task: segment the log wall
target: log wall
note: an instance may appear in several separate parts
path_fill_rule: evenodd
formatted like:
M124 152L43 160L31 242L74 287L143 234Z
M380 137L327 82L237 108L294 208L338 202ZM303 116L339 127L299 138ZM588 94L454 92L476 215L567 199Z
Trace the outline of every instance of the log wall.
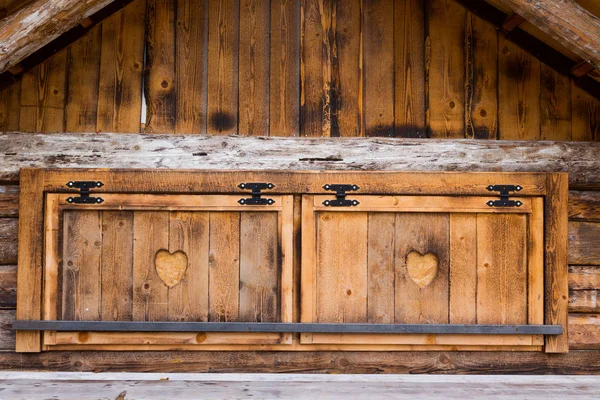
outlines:
M508 37L452 0L277 0L269 2L250 0L137 0L95 27L87 35L28 72L19 81L0 92L0 131L18 130L26 132L132 132L224 134L321 137L328 136L460 137L488 139L600 140L600 103L570 80L509 41Z

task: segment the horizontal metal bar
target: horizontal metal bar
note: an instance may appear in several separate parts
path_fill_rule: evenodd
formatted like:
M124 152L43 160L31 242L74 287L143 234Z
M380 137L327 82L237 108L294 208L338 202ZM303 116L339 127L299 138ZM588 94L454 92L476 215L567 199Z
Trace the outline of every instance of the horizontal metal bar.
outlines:
M444 324L379 324L357 323L288 323L226 322L168 322L116 321L60 321L38 320L19 320L13 322L12 328L16 330L86 331L173 332L260 332L289 333L293 332L302 333L369 333L392 334L402 333L421 334L499 334L506 335L533 334L556 335L562 334L562 325L488 325Z

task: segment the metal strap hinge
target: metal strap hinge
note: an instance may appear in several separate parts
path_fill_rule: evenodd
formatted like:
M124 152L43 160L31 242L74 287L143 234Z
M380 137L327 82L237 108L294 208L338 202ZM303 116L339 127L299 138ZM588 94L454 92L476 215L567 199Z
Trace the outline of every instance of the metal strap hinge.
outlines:
M276 186L271 183L241 183L237 186L241 189L250 189L252 192L252 198L243 198L237 201L240 205L271 205L275 203L274 199L268 198L262 198L261 195L264 194L260 192L263 190L272 189Z
M99 181L70 181L65 185L70 188L75 188L80 190L80 197L68 197L66 201L69 203L80 204L101 204L104 200L100 197L90 197L90 189L95 188L100 188L105 185Z
M336 200L325 200L322 205L336 207L352 206L356 206L361 203L357 200L352 200L346 199L347 194L346 191L356 191L360 188L356 185L350 184L327 184L322 187L328 191L336 191Z
M523 189L520 185L489 185L487 188L488 191L494 191L499 192L500 196L500 200L489 200L486 204L490 207L519 207L523 204L521 201L509 199L510 193L515 191L517 192Z

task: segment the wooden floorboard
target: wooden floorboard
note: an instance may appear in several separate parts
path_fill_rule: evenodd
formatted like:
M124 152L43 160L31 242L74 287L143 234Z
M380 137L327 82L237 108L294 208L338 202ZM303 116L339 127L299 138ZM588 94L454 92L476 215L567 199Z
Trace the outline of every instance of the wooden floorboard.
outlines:
M0 399L26 399L30 400L45 399L160 399L169 398L181 400L192 399L229 399L236 398L285 399L328 398L360 399L368 395L370 400L387 399L435 399L439 398L452 399L534 399L595 398L600 391L600 377L580 376L533 376L529 375L511 376L383 375L342 375L300 374L296 375L250 374L186 374L84 373L0 372Z

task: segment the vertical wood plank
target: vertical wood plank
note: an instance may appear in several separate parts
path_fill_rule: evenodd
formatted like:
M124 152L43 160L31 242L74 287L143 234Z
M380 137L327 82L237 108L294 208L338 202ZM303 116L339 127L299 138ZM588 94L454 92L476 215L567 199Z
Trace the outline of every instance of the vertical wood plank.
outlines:
M133 313L133 211L104 211L102 217L102 239L101 272L102 302L101 319L105 321L131 321Z
M425 48L424 44L425 36L425 2L421 0L397 0L394 6L394 14L395 80L395 91L394 96L395 102L395 136L399 137L420 138L425 137Z
M62 264L62 252L60 248L62 243L60 236L62 222L60 221L62 214L59 212L58 195L54 194L47 194L44 207L44 251L43 282L42 292L43 296L42 303L43 307L42 314L42 319L53 320L57 320L59 315L58 298L61 292L59 289L59 276L61 276L60 267Z
M429 92L428 99L428 136L439 138L464 137L464 117L465 105L464 98L465 76L465 63L464 48L466 11L463 6L452 0L427 0L427 7L429 23L428 42L431 54L428 75Z
M301 262L300 305L300 322L315 322L317 319L317 283L316 279L317 273L317 229L316 214L314 211L314 196L310 195L302 195L301 206L301 239L300 248L302 252ZM313 334L308 333L301 333L301 343L312 343Z
M271 212L242 212L240 219L240 261L239 320L251 322L279 322L279 279L281 272L279 267L278 236L278 222L277 213Z
M0 90L0 131L6 132L11 131L19 131L20 107L21 85L21 79L20 79L1 89Z
M209 0L178 0L177 5L175 69L176 67L176 114L175 129L176 133L191 134L207 134L207 93L208 49L208 16Z
M526 216L517 214L477 214L477 323L484 324L527 324L527 235Z
M217 0L209 2L209 14L208 53L208 124L207 133L212 134L222 135L236 133L238 129L238 87L239 81L238 77L239 23L239 0Z
M367 322L367 213L359 212L319 212L318 216L317 229L317 269L316 273L317 291L317 322L342 323Z
M331 136L360 136L362 121L362 71L361 0L349 0L347 1L334 1L332 11L332 24L331 31L332 35L331 62Z
M577 141L600 141L600 100L594 98L573 82L572 83L572 140Z
M144 36L146 4L146 0L134 0L131 4L102 22L102 38L99 79L97 123L96 130L103 132L123 132L136 133L141 131L142 86L145 40Z
M239 314L240 248L240 212L210 212L209 279L209 321L226 322L238 320Z
M332 9L331 0L303 0L301 11L301 83L301 130L303 136L311 137L330 136L330 128L331 106L330 102L331 88L331 13Z
M169 211L135 211L134 216L134 228L133 235L134 239L133 258L133 321L166 321L168 317L168 288L157 275L155 265L155 255L160 250L169 248Z
M168 290L168 313L170 321L208 321L208 270L209 214L205 212L181 212L171 211L169 218L169 252L174 253L181 250L187 255L188 263L187 269L181 281Z
M540 139L540 61L509 41L501 34L499 40L499 86L498 90L499 102L499 139L510 140L535 140Z
M528 216L528 317L528 324L544 324L544 201L542 197L532 199L532 214Z
M395 247L395 265L396 269L395 288L395 323L448 323L449 317L448 297L449 287L449 215L442 213L396 213ZM429 253L435 254L438 261L437 273L431 283L423 288L417 285L411 277L407 268L407 255L415 250L423 256Z
M86 35L78 40L68 48L68 56L67 95L65 113L65 128L67 132L95 132L97 118L101 47L102 33L101 26L95 26Z
M269 129L269 114L270 42L270 15L271 7L270 2L258 0L241 0L240 7L239 77L239 127L238 131L240 135L267 136Z
M465 45L466 49L466 68L465 119L466 137L480 139L496 139L497 135L498 119L498 34L495 26L468 12L467 20Z
M378 213L373 212L368 214L368 242L367 246L368 260L368 293L367 297L368 309L368 322L373 323L394 323L395 303L395 296L394 292L395 282L394 251L395 217L395 213Z
M39 170L23 169L20 172L19 221L19 243L22 250L18 252L17 285L17 308L16 317L20 320L33 320L40 319L42 315L42 303L40 287L42 286L43 233L44 194L39 188L43 183L43 171ZM41 336L39 331L16 331L16 352L41 352Z
M64 213L63 258L62 312L62 320L100 320L102 314L101 297L102 289L101 285L102 235L102 212L96 211L78 211L68 211Z
M567 324L568 314L568 270L567 257L568 235L568 173L554 173L547 176L547 196L544 207L545 221L545 247L546 251L545 258L545 324L559 324L563 326L563 334L559 335L546 336L545 351L551 353L568 352L568 328Z
M540 105L541 140L571 140L571 116L572 112L571 99L571 81L569 77L561 74L545 64L541 62Z
M477 214L467 214L451 213L450 218L450 273L449 323L454 324L477 324L477 301L476 297L477 291Z
M67 58L67 50L62 50L31 70L23 74L21 85L21 103L19 129L24 132L63 132L65 128L65 102Z
M147 0L146 23L146 66L145 83L147 111L146 124L145 128L147 132L158 133L175 133L176 102L175 57L175 18L177 2L166 0Z
M300 0L275 0L271 2L270 73L269 83L270 87L269 98L270 103L269 122L269 136L299 136L300 132L300 6Z
M364 47L364 116L366 136L383 136L390 137L394 136L394 94L395 90L394 75L395 71L394 58L394 2L382 0L375 0L363 3L364 9L364 31L363 35Z

